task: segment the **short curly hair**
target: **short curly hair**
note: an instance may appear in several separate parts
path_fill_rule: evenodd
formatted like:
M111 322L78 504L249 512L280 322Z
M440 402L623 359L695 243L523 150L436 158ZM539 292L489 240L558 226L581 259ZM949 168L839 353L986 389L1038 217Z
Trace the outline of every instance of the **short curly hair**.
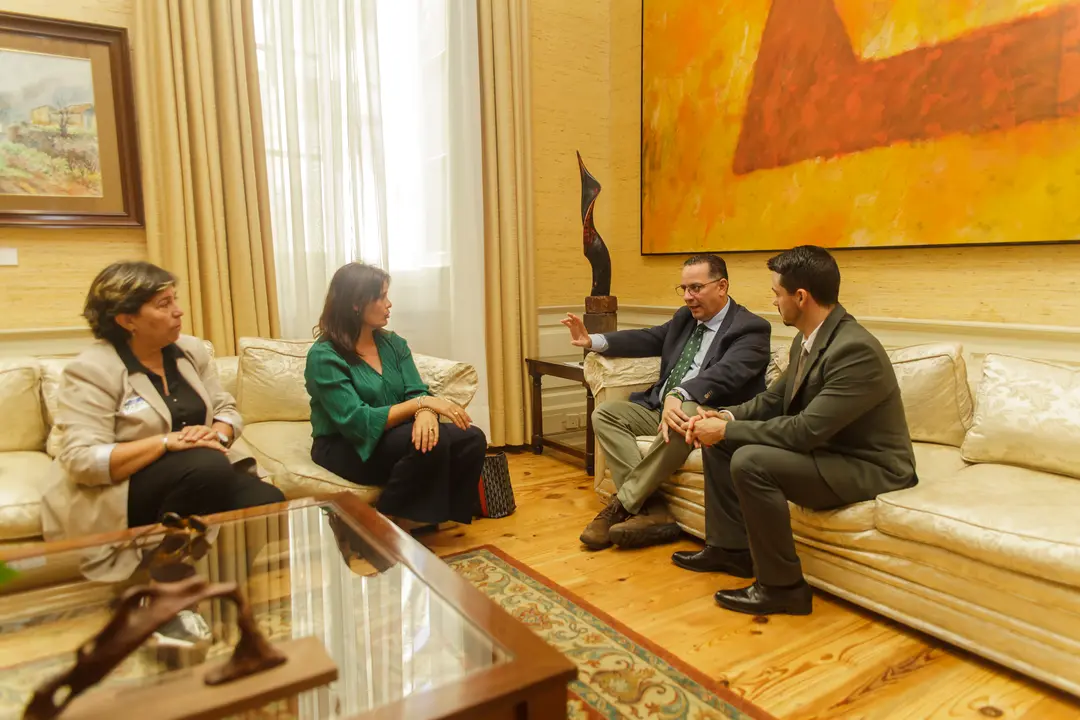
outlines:
M164 269L150 263L140 262L118 262L110 265L100 272L91 284L85 303L83 314L89 325L94 337L116 344L130 340L130 332L115 322L118 314L137 314L144 304L160 292L176 284L176 277Z

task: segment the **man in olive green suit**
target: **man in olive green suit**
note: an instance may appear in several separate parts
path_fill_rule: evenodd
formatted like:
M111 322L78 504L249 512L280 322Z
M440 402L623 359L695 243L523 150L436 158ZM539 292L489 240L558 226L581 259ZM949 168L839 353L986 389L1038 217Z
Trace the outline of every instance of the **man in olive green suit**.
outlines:
M757 580L751 587L715 593L718 604L728 609L755 614L810 614L813 595L803 577L792 534L788 502L820 511L872 499L879 494L912 486L917 482L911 443L898 384L890 362L881 344L838 303L840 272L835 260L824 248L802 245L772 258L774 303L784 323L801 331L792 344L788 369L771 387L748 402L722 410L701 410L687 428L687 441L705 447L706 503L706 547L702 551L675 553L672 561L684 568L699 571L720 571Z

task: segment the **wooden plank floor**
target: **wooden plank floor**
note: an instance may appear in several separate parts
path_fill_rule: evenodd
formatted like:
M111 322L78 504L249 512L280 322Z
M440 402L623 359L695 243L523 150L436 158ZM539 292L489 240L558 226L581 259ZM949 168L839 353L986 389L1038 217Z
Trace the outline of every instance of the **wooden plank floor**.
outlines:
M578 540L580 531L602 506L580 464L569 464L553 457L524 453L509 455L518 509L511 517L449 528L420 539L440 556L490 543L573 592L704 673L729 683L734 690L779 718L813 719L924 720L931 718L995 718L1047 720L1080 718L1079 700L818 591L813 615L806 617L774 616L765 623L717 608L711 596L717 589L741 586L745 581L722 575L704 575L683 571L669 562L673 550L695 548L699 543L688 536L674 545L631 551L585 552Z

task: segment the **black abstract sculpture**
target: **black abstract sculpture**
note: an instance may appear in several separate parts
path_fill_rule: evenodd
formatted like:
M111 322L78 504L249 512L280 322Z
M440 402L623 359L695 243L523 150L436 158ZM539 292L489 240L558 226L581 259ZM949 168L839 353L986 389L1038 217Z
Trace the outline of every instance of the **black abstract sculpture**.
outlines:
M594 211L596 200L602 189L600 184L587 170L578 151L577 156L581 180L581 212L583 227L583 244L584 254L592 267L592 286L590 296L610 296L611 278L611 264L609 251L594 225Z

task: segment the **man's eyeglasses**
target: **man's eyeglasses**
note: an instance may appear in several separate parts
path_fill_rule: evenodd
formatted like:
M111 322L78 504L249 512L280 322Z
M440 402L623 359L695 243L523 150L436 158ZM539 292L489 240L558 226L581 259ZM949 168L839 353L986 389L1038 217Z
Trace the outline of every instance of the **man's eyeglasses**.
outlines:
M705 287L711 284L719 282L723 278L719 278L702 284L698 283L687 285L680 285L675 287L676 293L682 297L687 292L694 296L698 296Z

